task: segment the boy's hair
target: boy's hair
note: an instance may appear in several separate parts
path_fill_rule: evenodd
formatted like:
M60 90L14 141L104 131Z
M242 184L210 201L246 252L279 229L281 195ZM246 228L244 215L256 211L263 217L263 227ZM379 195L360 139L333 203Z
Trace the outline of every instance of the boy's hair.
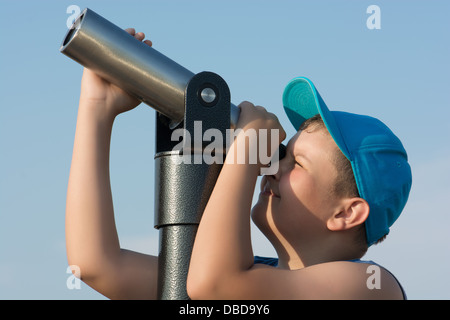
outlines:
M351 163L337 146L333 161L337 171L337 177L331 189L332 195L339 198L346 197L360 197L354 175ZM299 129L300 130L322 130L331 136L326 127L319 113L303 122ZM358 228L356 234L355 244L361 253L361 257L364 255L368 248L366 237L365 224L361 224ZM375 243L377 244L381 242L385 239L386 235L380 239Z
M352 167L350 162L340 150L338 147L335 153L333 162L337 170L338 175L333 186L332 190L332 194L340 198L343 197L360 197L357 187L353 172ZM321 129L325 129L325 132L330 135L319 113L311 118L306 120L301 126L299 130L304 130L308 128L311 130Z

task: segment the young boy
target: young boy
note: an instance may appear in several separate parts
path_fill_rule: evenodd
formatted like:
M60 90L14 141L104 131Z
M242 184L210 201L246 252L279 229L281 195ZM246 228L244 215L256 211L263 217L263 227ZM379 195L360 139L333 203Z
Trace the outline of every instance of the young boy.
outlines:
M314 123L293 137L288 146L288 154L280 163L280 171L274 176L264 177L260 199L253 211L253 219L273 243L279 256L277 268L255 263L250 242L250 206L255 182L261 166L257 164L235 164L236 150L233 144L204 214L194 248L188 280L188 291L192 298L270 299L329 298L349 299L380 298L404 298L399 284L386 270L381 269L381 288L376 290L369 290L366 285L368 264L347 261L361 257L367 246L364 241L364 224L367 232L369 245L387 232L388 228L399 214L407 196L406 186L402 200L398 194L396 185L384 185L385 181L380 181L383 190L366 189L365 182L357 180L359 195L340 194L345 181L339 178L341 170L336 159L337 146L320 124ZM72 161L67 196L66 219L66 242L69 264L78 266L82 280L99 292L112 299L156 299L157 257L121 249L116 231L109 177L109 150L112 127L116 116L137 106L139 102L117 87L103 80L91 71L84 69ZM279 129L282 142L284 133L275 116L249 103L243 103L238 126L245 129ZM296 127L303 121L297 109L300 105L292 102L297 94L285 94L285 104ZM393 211L385 204L372 203L370 195L387 194L393 191L387 201L399 202ZM391 157L395 164L409 172L403 147ZM324 120L329 121L329 113L311 83L310 92L321 109L309 112L325 112ZM380 171L371 165L366 168L382 178L392 172ZM146 35L127 29L129 33L142 41ZM398 174L391 179L396 183L405 180ZM379 206L386 209L385 213L373 214ZM355 168L361 164L350 157ZM334 128L335 124L326 122L328 128ZM340 148L339 138L333 136ZM302 100L309 95L299 95Z
M258 203L251 209L253 191L261 164L236 164L236 154L249 150L237 150L238 140L247 138L243 135L238 136L227 155L225 163L202 218L195 241L188 277L188 295L194 299L402 299L406 297L399 283L391 273L376 265L380 282L375 289L368 280L373 263L359 260L365 253L368 247L383 238L406 204L412 180L406 153L399 139L380 121L370 117L341 112L330 112L312 83L307 78L296 78L289 83L284 92L283 101L288 116L298 132L288 143L286 156L280 161L278 174L263 177ZM238 127L245 129L282 129L276 117L249 103L242 103ZM266 261L271 265L257 263L262 259L254 259L250 237L250 212L255 223L275 247L279 258Z

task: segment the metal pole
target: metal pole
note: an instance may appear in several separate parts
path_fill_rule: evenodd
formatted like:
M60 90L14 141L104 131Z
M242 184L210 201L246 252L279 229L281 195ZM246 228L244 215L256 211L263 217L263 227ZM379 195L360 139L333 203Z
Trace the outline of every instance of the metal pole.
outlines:
M162 116L157 116L157 152L155 158L156 173L155 186L155 227L160 230L160 245L158 291L158 299L188 299L186 288L186 281L193 244L199 223L222 166L222 161L211 164L206 164L202 156L203 148L198 149L188 145L187 149L193 150L191 154L187 156L181 152L173 152L173 142L170 138L172 130L166 125L166 121L161 120ZM221 131L223 143L226 141L226 131L230 126L230 95L228 87L224 80L214 73L202 72L192 78L186 90L186 110L184 124L184 129L188 132L190 137L195 137L190 141L201 138L206 130L213 128ZM224 159L225 153L225 144L222 149L216 150ZM195 128L194 123L201 124L201 132L199 127Z

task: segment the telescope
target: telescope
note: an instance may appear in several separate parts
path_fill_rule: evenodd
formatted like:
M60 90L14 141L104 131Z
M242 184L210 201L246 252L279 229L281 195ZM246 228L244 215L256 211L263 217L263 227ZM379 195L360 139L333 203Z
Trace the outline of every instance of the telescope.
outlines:
M96 73L106 80L116 85L170 119L172 127L182 122L185 114L185 90L194 73L147 45L136 39L125 31L86 7L78 16L64 38L59 51ZM218 97L217 89L212 86L207 86L198 93L205 104L212 104ZM239 117L239 108L231 103L230 108L230 127L234 128Z
M199 135L198 128L193 124L201 122L200 137L209 129L217 129L223 136L222 142L226 141L227 130L236 126L240 109L230 102L230 90L225 81L217 74L210 72L202 72L195 74L149 46L136 39L125 31L88 8L82 11L64 37L60 50L64 54L130 94L156 110L155 199L155 226L160 232L160 246L158 262L158 299L176 300L189 299L186 289L186 281L193 244L200 220L221 169L223 161L210 164L180 161L180 157L185 157L184 150L173 150L176 143L170 139L175 130L182 127L193 136ZM225 143L222 150L215 151L225 157L226 149ZM203 151L194 148L192 156ZM280 159L284 150L284 145L280 146Z

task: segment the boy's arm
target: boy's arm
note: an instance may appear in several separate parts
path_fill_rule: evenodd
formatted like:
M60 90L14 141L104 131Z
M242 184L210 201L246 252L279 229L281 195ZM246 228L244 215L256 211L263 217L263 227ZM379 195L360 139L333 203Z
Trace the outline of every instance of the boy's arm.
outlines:
M116 299L129 298L137 299L142 298L156 298L157 258L121 249L115 225L109 173L109 158L111 131L115 117L120 113L135 107L139 102L118 88L105 81L85 68L83 76L71 168L68 186L66 209L66 245L69 264L78 266L81 279L90 286L107 297ZM135 35L133 30L126 30L140 39L144 34Z
M253 255L250 234L250 213L253 193L261 165L249 163L249 153L248 143L259 143L255 141L247 141L247 148L242 149L246 139L245 131L249 129L255 130L262 129L279 129L280 142L284 139L285 134L277 118L260 107L255 107L247 102L240 104L241 112L238 127L244 129L236 138L229 150L222 170L203 214L196 237L191 260L188 278L188 292L191 298L214 298L233 297L232 293L226 290L236 290L234 284L240 281L243 274L253 266ZM245 164L238 164L238 156L239 152L245 152L246 156Z

